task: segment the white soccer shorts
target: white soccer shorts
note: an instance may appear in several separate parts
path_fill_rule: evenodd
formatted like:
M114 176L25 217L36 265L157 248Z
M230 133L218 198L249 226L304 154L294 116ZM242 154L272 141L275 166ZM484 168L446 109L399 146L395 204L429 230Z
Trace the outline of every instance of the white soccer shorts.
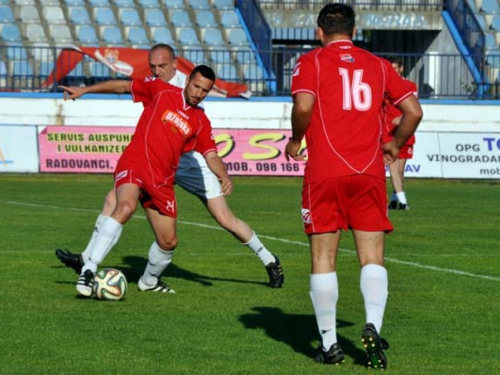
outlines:
M195 195L205 200L216 198L223 195L221 191L221 187L218 179L215 175L209 168L204 158L200 153L193 151L182 154L179 165L175 178L175 183L190 193Z

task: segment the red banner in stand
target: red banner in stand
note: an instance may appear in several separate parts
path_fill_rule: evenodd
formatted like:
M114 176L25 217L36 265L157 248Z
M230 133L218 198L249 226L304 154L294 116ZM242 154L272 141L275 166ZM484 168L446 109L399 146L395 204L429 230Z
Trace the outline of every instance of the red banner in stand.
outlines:
M39 136L40 164L40 172L75 173L112 173L121 154L130 141L134 131L134 127L52 126L48 126ZM287 162L283 154L284 148L292 131L286 130L273 130L223 129L213 129L219 153L230 175L274 176L303 176L305 162ZM302 153L306 152L304 143Z
M152 75L148 63L148 50L119 47L73 47L62 50L57 59L54 69L42 85L43 89L50 87L55 83L60 81L70 73L82 60L84 56L88 56L97 61L105 65L115 72L134 79L140 79ZM228 82L218 78L209 96L226 97L236 97L249 98L251 93L246 85L239 83ZM182 57L178 57L178 69L187 75L189 75L195 65Z

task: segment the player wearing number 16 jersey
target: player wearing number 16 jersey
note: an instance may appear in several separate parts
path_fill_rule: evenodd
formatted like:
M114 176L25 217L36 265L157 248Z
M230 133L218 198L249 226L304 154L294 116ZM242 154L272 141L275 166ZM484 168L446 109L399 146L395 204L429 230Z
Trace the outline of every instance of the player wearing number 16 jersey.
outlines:
M336 307L339 294L336 269L336 260L342 230L352 229L358 259L361 267L360 286L364 301L366 318L362 339L366 347L369 367L386 368L387 362L384 351L389 345L379 336L388 293L388 279L384 264L384 234L393 228L388 219L384 162L393 163L404 143L414 132L422 115L421 108L407 83L399 77L389 63L353 45L352 38L355 32L355 12L348 4L326 4L319 13L317 33L323 46L300 57L293 72L292 85L293 104L292 115L292 136L286 146L285 154L288 159L303 160L305 155L299 154L302 138L306 138L308 160L305 171L302 195L302 218L311 248L312 268L310 280L310 295L323 344L314 359L321 363L337 364L343 362L345 356L337 341L336 330ZM381 111L385 96L404 113L394 138L390 143L381 145L382 123Z

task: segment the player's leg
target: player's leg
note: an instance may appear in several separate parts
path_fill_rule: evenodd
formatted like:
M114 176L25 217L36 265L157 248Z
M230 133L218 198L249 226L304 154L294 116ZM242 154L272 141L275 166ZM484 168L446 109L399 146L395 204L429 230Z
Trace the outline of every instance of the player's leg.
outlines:
M341 233L341 229L335 232L329 233L313 234L309 236L312 264L312 271L310 277L310 294L315 314L318 329L322 339L322 346L315 357L315 361L323 363L334 364L340 363L344 361L344 354L337 342L336 325L336 308L339 294L336 267L336 259Z
M269 277L269 285L274 288L280 288L284 281L284 277L282 268L279 259L266 248L257 235L248 224L234 215L221 191L220 184L217 178L207 165L205 159L199 153L193 152L183 154L176 175L175 183L190 193L200 198L219 225L238 239L243 244L255 253L264 265Z
M148 291L170 293L175 293L175 291L162 281L160 277L165 270L172 261L175 249L178 243L178 239L176 233L176 220L175 218L160 214L156 209L146 208L145 211L147 218L155 235L155 239L150 248L148 254L148 263L143 274L139 280L138 285L139 290L144 291Z
M91 237L84 251L80 254L71 252L70 250L56 249L55 254L59 260L68 267L73 268L79 275L83 265L88 259L92 248L99 232L105 220L110 217L116 205L116 196L114 188L107 193L102 211L98 216L95 223Z
M390 198L389 209L397 209L399 201L398 200L398 195L402 190L402 181L400 177L399 171L400 159L397 159L395 162L389 165L390 177L393 192Z
M94 274L99 266L113 247L119 241L123 226L133 215L136 209L138 200L140 193L140 187L132 183L125 183L117 187L116 193L117 201L116 207L111 216L103 224L95 240L89 255L89 259L85 263L82 269L77 285L77 291L84 296L90 296L92 292L90 285Z
M397 173L398 183L398 189L396 192L397 198L399 202L398 210L399 209L404 210L409 209L409 208L405 192L404 191L404 175L406 167L407 159L405 158L399 158L397 164L397 169L395 173Z
M357 230L353 230L354 239L361 268L360 281L360 287L364 302L366 321L365 327L362 333L362 341L367 351L368 361L368 366L374 368L380 368L385 369L387 366L387 361L384 350L388 348L387 341L380 337L380 333L383 321L388 294L388 279L387 272L384 266L384 247L385 233L381 231L379 232L368 232Z

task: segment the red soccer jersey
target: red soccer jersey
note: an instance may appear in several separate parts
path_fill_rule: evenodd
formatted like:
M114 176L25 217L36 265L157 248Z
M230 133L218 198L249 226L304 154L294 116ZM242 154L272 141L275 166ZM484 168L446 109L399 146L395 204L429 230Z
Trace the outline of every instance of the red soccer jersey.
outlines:
M213 139L211 125L202 108L198 107L193 107L186 103L181 89L157 79L147 79L143 80L134 80L131 85L134 101L141 101L146 106L139 120L134 134L131 141L125 150L121 158L148 171L153 182L157 185L173 183L181 154L186 151L194 150L204 155L211 151L216 151L216 146Z
M294 69L292 83L292 95L299 93L309 93L315 96L315 104L312 116L306 135L308 160L305 171L305 182L309 183L335 177L364 173L385 179L385 174L381 146L382 123L381 112L384 94L393 104L397 104L412 94L407 84L397 74L388 61L381 59L370 53L354 46L351 41L344 40L330 43L325 47L316 49L300 57Z
M384 98L383 117L384 115L383 143L387 143L392 139L397 128L397 125L392 124L394 119L401 116L402 112L398 108L391 104L387 98ZM418 98L418 90L416 85L412 81L406 80L407 84L411 87L414 96ZM415 144L415 135L412 135L405 145L411 145Z

